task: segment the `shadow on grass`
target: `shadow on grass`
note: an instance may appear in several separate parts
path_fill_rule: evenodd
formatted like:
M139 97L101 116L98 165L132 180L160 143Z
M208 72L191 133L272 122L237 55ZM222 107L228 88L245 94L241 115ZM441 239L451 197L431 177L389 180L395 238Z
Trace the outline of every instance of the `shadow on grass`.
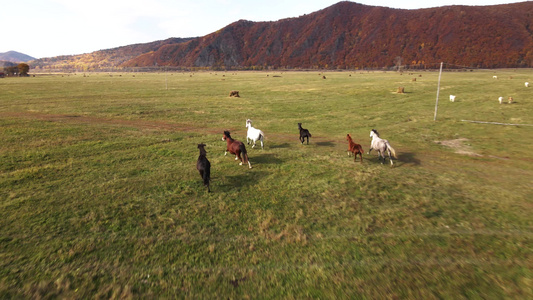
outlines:
M252 163L252 167L255 164L279 164L283 163L283 160L279 159L275 154L270 153L266 153L264 154L258 154L251 157L250 158L250 162Z
M415 157L413 153L402 153L398 155L398 161L408 164L420 165L420 160L416 158Z
M334 147L335 145L336 144L330 141L325 141L327 142L317 142L316 145L323 147Z
M217 186L218 191L225 192L229 192L234 191L241 188L257 184L259 182L268 175L268 172L262 171L256 171L252 170L248 170L244 173L236 175L223 176L221 184Z
M289 143L284 143L280 144L274 144L269 146L269 147L274 149L281 148L289 148L290 144L289 146Z

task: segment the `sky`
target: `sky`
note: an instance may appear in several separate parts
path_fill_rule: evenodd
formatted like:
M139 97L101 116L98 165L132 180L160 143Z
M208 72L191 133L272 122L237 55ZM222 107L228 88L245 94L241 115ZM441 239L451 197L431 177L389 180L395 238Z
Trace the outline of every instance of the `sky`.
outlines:
M139 43L145 43L175 37L194 37L203 36L216 31L236 21L243 19L253 21L275 21L286 18L297 17L323 9L342 0L2 0L0 7L0 21L2 25L0 32L0 52L16 51L38 58L80 54ZM353 2L369 5L405 9L413 9L454 5L491 5L522 2L526 1L498 0L432 0L428 1L402 0L357 0Z

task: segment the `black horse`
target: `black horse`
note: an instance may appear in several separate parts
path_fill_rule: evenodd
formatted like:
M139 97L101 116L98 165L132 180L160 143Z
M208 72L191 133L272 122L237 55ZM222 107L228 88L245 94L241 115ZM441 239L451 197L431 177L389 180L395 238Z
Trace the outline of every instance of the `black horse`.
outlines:
M200 174L203 180L204 186L206 186L209 193L210 191L209 185L210 179L210 168L211 166L209 161L206 156L207 152L204 148L207 145L203 144L198 144L199 154L196 167Z
M301 125L303 123L298 123L298 127L300 132L300 136L299 138L302 144L304 143L305 139L306 137L307 139L307 144L309 144L309 139L312 135L310 134L309 130L302 128Z

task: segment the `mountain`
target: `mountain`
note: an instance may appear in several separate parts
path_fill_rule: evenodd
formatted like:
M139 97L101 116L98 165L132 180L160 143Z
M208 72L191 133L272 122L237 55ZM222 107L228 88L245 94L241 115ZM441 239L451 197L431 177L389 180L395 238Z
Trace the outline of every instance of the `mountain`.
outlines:
M533 67L533 1L491 6L452 6L413 10L396 9L364 5L351 2L340 2L323 10L296 18L285 19L274 22L254 22L241 20L211 34L183 43L162 46L156 51L141 55L123 63L123 67L141 67L158 65L196 67L233 68L261 68L265 67L298 68L373 68L393 66L399 58L405 64L423 67L432 66L441 61L464 66L493 68L508 67Z
M145 53L149 53L158 50L161 46L185 42L194 38L169 38L169 39L147 43L143 43L102 50L86 54L60 56L48 58L44 58L35 60L30 63L32 69L61 69L66 70L70 69L85 70L112 69L120 65L124 62Z
M448 6L414 10L396 9L358 4L353 2L343 1L319 11L296 18L289 18L271 22L256 22L241 20L203 37L182 39L177 38L98 51L87 54L40 59L29 63L33 69L57 69L90 70L134 68L138 67L149 68L165 66L193 68L236 69L290 68L353 69L391 67L400 63L415 68L436 68L440 62L475 68L533 67L533 1L511 4L487 6Z
M6 61L14 63L18 63L27 62L35 59L35 58L25 54L14 51L9 51L4 53L0 53L0 61Z

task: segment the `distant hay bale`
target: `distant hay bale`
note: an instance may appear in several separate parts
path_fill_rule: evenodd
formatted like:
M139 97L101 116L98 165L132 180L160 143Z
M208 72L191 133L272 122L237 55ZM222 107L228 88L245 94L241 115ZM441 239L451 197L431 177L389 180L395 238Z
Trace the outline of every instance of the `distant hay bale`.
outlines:
M412 78L412 81L416 82L417 79L416 78Z
M397 93L402 94L405 92L404 89L404 87L398 87L397 92Z
M231 92L230 90L229 97L240 97L239 92L240 91L233 90Z

